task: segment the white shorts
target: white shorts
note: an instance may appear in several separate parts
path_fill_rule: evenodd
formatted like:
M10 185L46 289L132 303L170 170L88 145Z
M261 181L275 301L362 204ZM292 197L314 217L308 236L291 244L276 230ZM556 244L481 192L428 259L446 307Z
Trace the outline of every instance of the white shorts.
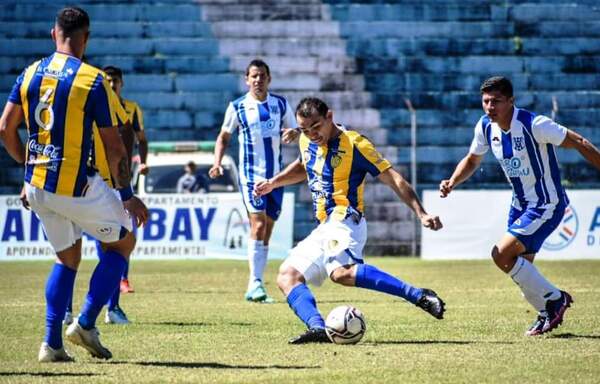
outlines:
M88 189L84 197L75 197L59 195L25 184L27 197L32 209L38 216L43 226L47 237L53 248L57 253L71 247L81 237L83 231L102 242L109 243L117 241L123 236L123 231L132 231L132 222L119 197L99 176L88 177Z
M313 230L309 236L300 242L291 250L289 255L282 265L282 268L292 267L303 275L307 283L319 286L328 278L335 269L343 266L363 263L363 249L367 239L367 227L365 219L361 218L357 224L353 219L348 218L343 221L328 220Z

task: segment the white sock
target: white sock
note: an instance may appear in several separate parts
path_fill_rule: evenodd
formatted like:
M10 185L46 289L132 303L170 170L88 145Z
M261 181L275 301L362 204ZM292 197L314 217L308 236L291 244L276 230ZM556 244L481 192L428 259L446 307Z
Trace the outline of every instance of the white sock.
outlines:
M510 276L521 289L527 301L539 312L545 311L545 304L547 300L555 300L561 297L560 290L543 277L534 265L526 259L522 257L518 257L516 263L509 273Z
M250 273L248 285L249 290L253 282L257 280L262 280L263 273L266 260L263 260L263 251L264 245L262 240L248 239L248 245L247 252L249 264Z
M537 310L538 314L542 315L546 315L546 310L545 306L546 300L542 297L537 295L533 292L528 290L521 286L517 284L521 290L524 298Z

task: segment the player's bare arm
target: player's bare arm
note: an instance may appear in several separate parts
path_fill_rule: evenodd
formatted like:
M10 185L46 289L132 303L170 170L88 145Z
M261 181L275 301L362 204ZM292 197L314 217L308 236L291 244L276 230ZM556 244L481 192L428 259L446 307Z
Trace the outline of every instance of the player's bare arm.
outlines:
M135 133L138 141L140 160L140 166L139 170L141 174L145 175L148 173L149 169L147 162L148 146L148 142L144 131L142 130Z
M106 149L106 155L110 166L111 174L115 180L118 188L125 188L130 187L130 181L131 177L127 157L127 152L120 136L118 127L114 126L109 128L101 128L99 131L103 144ZM148 211L144 203L136 197L133 196L123 202L125 208L131 216L135 218L136 224L138 226L145 224L148 217Z
M15 161L21 164L25 162L25 149L18 133L18 127L24 119L23 108L19 105L8 101L0 119L0 137L7 151Z
M222 159L229 144L231 138L231 134L225 131L221 131L217 138L215 147L214 162L212 166L209 171L209 177L214 179L223 175L223 169L221 165Z
M560 146L566 148L571 148L575 149L587 160L598 169L600 170L600 151L589 141L587 139L576 132L569 129L565 138L563 142Z
M447 197L453 189L455 187L467 180L475 171L479 167L482 160L483 156L470 153L462 159L458 164L450 179L442 180L439 187L441 197Z
M254 195L261 196L268 194L274 189L281 187L298 183L306 180L306 172L299 158L297 160L288 165L284 170L272 178L267 180L264 180L256 184L254 190Z
M284 144L288 144L292 143L299 137L301 132L299 129L293 128L286 128L282 129L282 141Z
M380 173L378 177L379 180L390 187L402 201L410 207L415 213L424 227L434 230L440 230L443 226L438 216L428 214L425 210L411 185L396 171L392 168L388 168L388 169Z

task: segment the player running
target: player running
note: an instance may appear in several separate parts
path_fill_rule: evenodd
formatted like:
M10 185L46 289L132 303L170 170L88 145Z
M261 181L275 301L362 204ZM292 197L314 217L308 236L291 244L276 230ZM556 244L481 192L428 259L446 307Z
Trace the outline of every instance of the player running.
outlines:
M551 331L562 323L564 314L573 301L570 294L559 289L546 279L532 263L543 242L561 222L569 200L563 187L556 152L556 146L575 149L598 169L600 169L600 152L585 138L548 118L514 106L513 88L510 80L504 77L491 77L481 84L482 105L485 113L476 124L474 136L469 152L458 164L450 179L440 181L440 195L445 198L457 186L467 180L479 166L485 153L490 149L499 162L513 189L513 195L506 233L492 249L491 255L497 267L509 275L522 291L525 298L538 312L537 318L524 335L531 336L539 335Z
M290 307L308 328L306 332L290 340L291 344L319 342L329 342L325 329L324 321L318 310L314 296L306 284L310 283L319 286L328 278L338 284L369 289L400 297L423 309L438 319L442 319L445 309L445 303L430 289L415 287L371 265L364 263L362 252L367 239L363 196L365 175L369 173L390 187L402 201L414 211L424 227L434 230L443 228L439 217L427 213L410 185L374 147L365 137L334 122L332 112L322 100L315 98L304 98L297 107L296 116L302 135L299 142L301 157L272 178L257 183L255 193L261 197L276 188L308 180L316 217L320 223L312 233L291 250L289 256L280 267L277 282Z

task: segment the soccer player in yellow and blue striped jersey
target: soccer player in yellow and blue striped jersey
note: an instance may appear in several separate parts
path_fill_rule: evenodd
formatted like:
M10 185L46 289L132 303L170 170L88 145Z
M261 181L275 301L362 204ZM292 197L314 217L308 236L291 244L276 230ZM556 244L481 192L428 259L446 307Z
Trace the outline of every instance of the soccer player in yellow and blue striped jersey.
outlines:
M438 217L427 214L412 187L375 148L366 137L333 122L333 113L322 100L315 98L306 98L301 100L296 110L296 118L302 133L300 140L300 158L271 179L258 183L254 192L260 196L275 188L308 180L315 214L319 224L313 232L290 251L290 255L281 266L277 280L278 286L286 296L289 306L308 328L306 332L289 341L293 344L329 341L325 331L325 323L317 308L315 299L306 282L319 286L328 278L338 284L369 289L400 297L418 306L436 318L443 319L444 303L431 289L415 287L373 266L364 263L362 253L366 240L366 226L363 195L365 176L370 174L389 186L415 213L424 227L434 230L440 229L442 225Z
M127 258L135 243L130 218L125 209L134 217L138 226L147 220L147 209L141 201L133 196L129 181L129 173L124 145L118 134L118 127L127 117L101 71L81 61L89 38L89 17L82 8L68 7L59 11L51 35L56 44L55 53L28 66L16 81L0 120L0 137L8 151L15 160L25 164L25 191L27 200L42 222L46 235L58 257L46 284L46 335L38 356L40 362L74 361L63 347L61 331L67 303L72 294L74 280L81 258L81 238L83 230L102 241L104 252L92 276L85 304L77 321L67 328L66 335L70 341L85 348L95 357L108 359L113 355L100 343L95 321L103 306L116 288ZM121 201L98 176L90 172L87 163L91 148L93 123L97 125L106 148L112 174L121 194ZM28 133L27 146L23 146L17 130L23 121L27 124Z

